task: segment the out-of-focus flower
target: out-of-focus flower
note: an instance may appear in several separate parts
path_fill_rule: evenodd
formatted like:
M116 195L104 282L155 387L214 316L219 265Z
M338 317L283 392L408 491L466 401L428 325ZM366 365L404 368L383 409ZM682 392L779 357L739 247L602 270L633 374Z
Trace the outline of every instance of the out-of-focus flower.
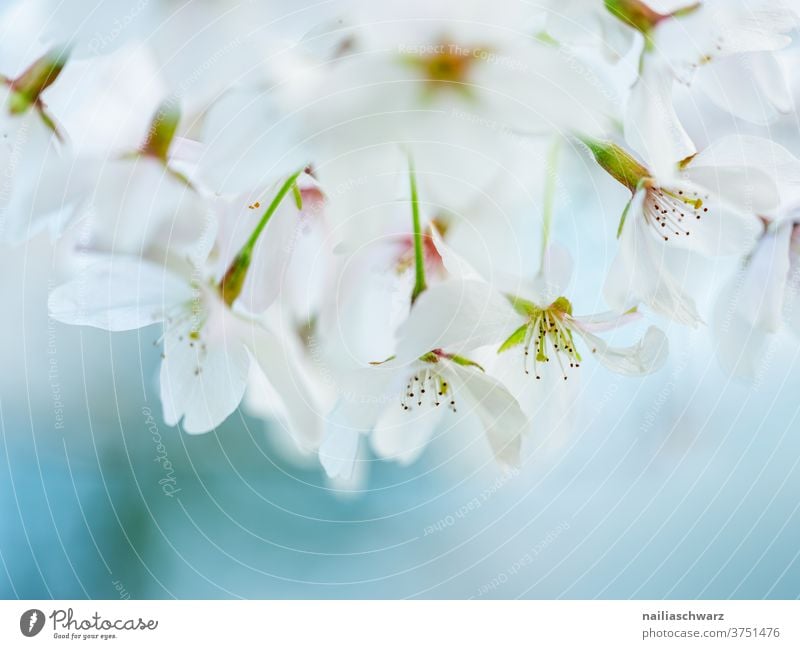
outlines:
M791 330L800 337L800 226L789 218L781 221L770 224L753 252L745 261L741 271L722 292L717 305L714 324L718 354L723 367L733 375L750 378L757 374L770 336L778 332L786 319Z
M184 170L191 168L198 146L174 136L180 119L180 108L170 100L163 103L152 120L150 129L138 150L117 152L111 159L81 159L70 182L82 196L72 219L81 222L81 228L88 227L88 238L84 235L83 245L97 251L146 255L157 249L184 249L194 246L201 237L208 237L209 223L214 222L206 199Z
M485 3L439 0L389 5L358 0L339 5L343 17L311 32L276 72L269 98L242 98L241 117L255 120L247 130L249 139L235 135L246 127L229 119L209 139L236 143L237 156L269 156L262 169L274 169L300 146L307 149L325 187L345 185L355 175L391 177L392 172L403 174L408 151L412 153L422 174L436 173L436 181L425 186L428 199L458 211L476 191L488 190L500 170L513 162L516 143L500 134L506 130L525 135L575 129L592 134L607 131L614 108L585 69L556 47L537 42L532 28L537 14L525 3L510 1L489 7ZM270 139L279 142L294 132L295 146L269 147ZM368 185L348 195L353 200L371 196ZM270 104L269 110L255 108L257 102ZM385 191L384 200L396 198Z
M773 142L745 136L732 136L723 141L724 146L717 146L716 157L723 163L733 164L745 160L758 165L776 179L780 194L780 204L774 211L764 213L764 231L755 248L744 260L740 270L722 290L715 311L714 326L718 347L718 353L723 367L733 375L751 378L758 372L770 336L778 332L785 320L789 325L789 329L800 335L800 228L798 224L798 202L800 198L800 161L786 149Z
M646 158L654 140L663 140L657 132L670 133L677 160L690 154L688 138L672 106L672 90L675 81L700 90L720 107L738 117L762 125L792 109L792 99L784 73L773 53L791 43L790 33L800 24L800 15L787 3L771 0L748 2L744 0L705 0L701 2L684 4L675 14L653 12L650 19L643 19L635 25L645 36L646 45L641 64L641 79L633 87L625 121L626 140ZM635 11L632 7L645 4L637 0L614 0L622 20L636 24L626 13Z
M608 7L614 2L603 2L595 0L548 0L545 4L547 12L546 21L543 28L547 36L563 44L601 50L611 60L616 60L624 56L634 43L635 29L624 21L619 20ZM649 7L643 6L644 10L651 11Z
M73 196L67 185L70 160L66 134L62 133L55 119L48 111L42 97L47 88L56 81L67 61L68 51L58 46L34 62L18 78L10 79L0 76L0 241L17 244L30 238L48 226L56 223L55 219L59 212L71 203Z

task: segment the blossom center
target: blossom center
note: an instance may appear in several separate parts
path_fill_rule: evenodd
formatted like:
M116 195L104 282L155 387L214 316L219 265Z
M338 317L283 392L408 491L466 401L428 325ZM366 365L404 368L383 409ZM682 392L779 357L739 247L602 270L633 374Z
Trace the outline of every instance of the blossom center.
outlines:
M199 286L195 286L192 298L187 301L177 305L165 314L164 325L164 330L161 337L155 343L157 344L169 337L179 346L186 346L195 352L196 363L193 372L196 377L201 374L204 362L207 356L207 345L206 338L203 334L209 315L204 301L205 297L202 290ZM162 359L166 359L166 346L161 355Z
M452 88L464 92L469 92L467 87L472 69L476 62L487 56L487 49L480 47L464 47L451 42L443 41L438 44L423 48L418 52L404 58L406 62L421 73L430 89Z
M644 215L646 222L656 230L659 236L668 241L671 236L689 236L691 225L709 212L706 202L710 199L708 195L701 196L695 191L688 192L683 190L671 189L654 186L647 189L644 201Z
M424 402L438 408L443 402L454 412L456 412L456 402L451 384L431 367L426 367L421 369L408 379L401 401L402 408L406 411L412 410L414 406L422 407Z
M519 345L523 346L523 369L526 374L530 374L532 369L535 379L541 379L540 367L554 360L558 365L564 380L568 380L567 369L580 367L581 357L576 349L571 325L572 313L572 306L568 299L562 296L547 307L542 308L526 300L514 297L510 298L515 309L529 319L521 326L503 343L498 351L502 352Z

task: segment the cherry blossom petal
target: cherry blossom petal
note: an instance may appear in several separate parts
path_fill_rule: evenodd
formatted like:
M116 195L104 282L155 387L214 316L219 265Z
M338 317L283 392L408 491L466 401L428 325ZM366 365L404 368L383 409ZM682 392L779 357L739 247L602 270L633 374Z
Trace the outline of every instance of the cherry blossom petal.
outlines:
M791 111L792 101L785 76L780 66L772 54L761 52L741 53L718 60L712 65L701 66L693 82L694 87L700 89L718 106L735 116L755 124L766 125L773 121L781 113Z
M406 322L398 329L397 336L396 357L399 362L409 362L435 349L441 348L452 353L469 350L482 346L501 342L519 323L519 316L513 309L506 298L485 282L469 280L450 280L431 287L422 293L415 304Z
M298 354L289 341L280 338L266 327L252 326L245 331L242 336L256 361L274 390L280 398L283 417L287 430L301 451L308 452L318 449L322 439L323 423L322 411L325 407L321 394L310 381L298 358Z
M496 459L505 466L514 467L519 465L521 442L528 425L528 420L513 395L496 379L477 368L469 366L463 366L453 363L447 363L443 373L449 377L453 384L454 395L460 400L463 394L468 395L468 408L474 408L475 415L479 418Z
M193 300L193 291L186 281L159 265L136 258L100 256L98 261L90 266L76 278L52 291L49 298L48 306L51 317L66 324L90 326L111 331L123 331L141 328L164 320L166 312L177 305Z
M275 179L287 176L308 163L307 154L301 146L291 123L278 109L273 98L264 90L231 90L214 104L205 117L203 139L207 146L199 164L198 174L215 191L222 194L240 194L268 184Z
M328 477L348 480L353 477L361 436L361 432L351 426L346 418L342 417L341 409L336 408L326 419L325 434L319 449L319 459Z
M790 240L793 227L791 223L785 223L776 228L769 230L762 238L750 258L741 283L737 312L754 326L768 332L778 331L782 321L785 294L789 280L790 260Z
M677 211L684 210L685 220L673 227L675 220L661 228L651 219L648 233L660 244L662 235L668 237L665 245L674 246L709 256L744 254L751 250L763 229L763 224L755 214L752 198L749 203L732 202L721 197L738 177L739 183L737 193L754 196L774 189L774 183L763 173L753 169L745 170L741 175L732 169L710 168L698 169L691 174L693 178L702 177L703 185L695 182L676 181L662 191L691 200L695 198L702 200L697 209L677 201L671 201ZM668 205L664 205L664 209L673 209Z
M577 331L590 347L591 352L607 368L617 373L629 376L638 376L650 374L661 368L666 361L668 354L668 341L664 333L658 328L651 326L647 330L642 339L635 344L627 347L613 347L607 344L604 340L585 330L577 329Z
M199 338L192 335L192 324L191 319L182 326L167 327L164 337L164 355L160 375L161 396L164 420L168 425L173 426L183 419L183 429L188 433L203 433L214 429L236 410L244 394L251 362L250 354L236 331L237 326L232 317L212 313L210 320L201 328Z
M710 182L718 178L719 191L730 200L749 206L760 214L770 213L779 201L784 202L797 199L800 191L800 160L780 144L764 138L740 134L732 134L716 140L694 157L686 169L687 177L701 183L703 178Z
M623 313L615 311L611 311L590 315L573 317L572 320L578 329L586 332L595 333L610 331L626 325L642 318L641 314L635 310L630 310Z
M651 232L641 213L644 192L640 192L635 198L620 237L618 251L605 282L604 293L607 303L616 310L623 312L643 302L655 311L683 324L695 326L701 322L693 300L684 293L678 278L674 277L670 267L668 247Z
M402 464L410 464L420 456L446 412L444 406L437 407L428 403L410 410L405 410L398 399L397 403L388 404L370 436L372 448L379 457L396 461Z
M672 93L674 78L672 71L665 62L646 57L640 77L632 89L627 106L624 126L625 138L632 148L638 152L647 163L652 174L660 178L669 178L674 172L675 166L679 161L696 152L694 144L682 125L673 105Z

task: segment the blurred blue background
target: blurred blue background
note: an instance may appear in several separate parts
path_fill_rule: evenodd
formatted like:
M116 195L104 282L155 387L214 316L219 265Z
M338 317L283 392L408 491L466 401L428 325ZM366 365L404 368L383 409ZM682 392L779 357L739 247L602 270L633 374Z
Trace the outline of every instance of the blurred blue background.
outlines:
M644 380L616 377L593 363L584 365L574 430L559 445L534 455L518 474L505 478L489 464L452 461L455 432L437 438L418 463L406 468L375 462L358 493L337 493L314 463L296 463L264 432L264 425L237 413L216 433L191 437L161 423L155 377L159 354L155 328L122 335L71 328L47 321L46 292L54 280L51 245L44 237L22 250L4 253L2 292L5 309L2 342L0 481L0 594L5 598L714 598L796 598L800 592L800 452L798 344L790 336L779 337L755 383L730 381L717 366L711 331L667 327L674 353L666 369ZM575 253L588 273L609 254L584 231ZM598 299L593 282L585 282L583 301L589 311ZM175 495L164 495L163 480L172 478ZM160 453L170 459L171 474L156 457ZM561 239L571 239L569 221L564 221ZM155 426L146 419L146 407L154 414Z

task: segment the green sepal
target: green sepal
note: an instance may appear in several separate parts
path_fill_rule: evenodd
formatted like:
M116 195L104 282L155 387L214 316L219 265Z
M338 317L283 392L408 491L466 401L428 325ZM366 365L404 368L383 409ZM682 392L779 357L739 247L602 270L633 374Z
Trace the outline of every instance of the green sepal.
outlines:
M523 343L526 337L528 329L530 325L529 323L525 323L512 333L502 344L497 351L498 354L508 350Z
M292 187L293 196L295 201L295 204L299 212L303 209L303 203L302 194L296 182Z
M480 364L465 357L460 356L456 355L447 355L446 358L459 365L463 366L472 367L477 367L480 371L485 372L485 370Z
M395 359L396 357L397 356L393 355L381 361L370 361L369 364L375 366L381 365Z
M651 176L650 171L630 154L621 147L611 142L601 141L583 135L579 139L587 146L597 162L607 173L633 193L641 182Z
M57 79L67 62L70 52L69 48L61 45L52 48L32 64L18 77L10 82L10 92L8 109L11 114L21 114L27 111L31 106L36 105L41 108L40 95Z
M524 316L534 316L542 310L531 301L524 299L512 294L505 294L506 299L508 300L516 312Z
M167 160L169 150L175 135L181 116L180 107L174 99L168 99L161 104L152 119L149 132L146 140L141 149L142 153L156 158L163 161Z
M636 197L636 196L644 184L647 179L643 178L639 182L634 190L630 199L627 203L621 215L617 231L616 238L618 239L621 237L622 231L632 204Z

